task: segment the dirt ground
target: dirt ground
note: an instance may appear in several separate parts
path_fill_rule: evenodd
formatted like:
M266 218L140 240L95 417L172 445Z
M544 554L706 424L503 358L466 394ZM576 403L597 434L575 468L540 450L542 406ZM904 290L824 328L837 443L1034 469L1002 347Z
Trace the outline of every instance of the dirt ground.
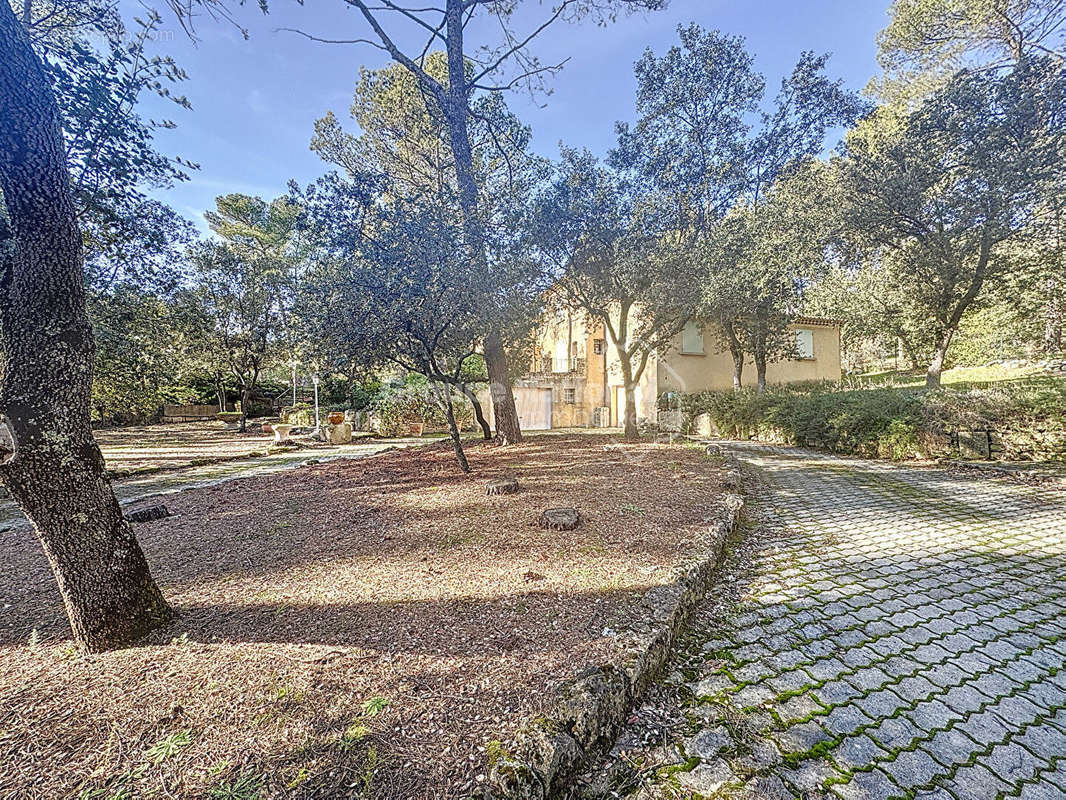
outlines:
M275 797L461 798L477 792L495 741L506 739L523 718L545 712L554 685L613 654L613 631L626 622L640 593L667 580L670 568L687 557L721 507L720 465L697 448L680 445L622 445L604 434L537 435L515 448L469 447L473 475L462 475L447 444L390 453L362 461L340 461L184 492L166 501L176 516L137 527L156 577L179 616L169 628L126 650L83 657L72 648L57 591L38 544L26 530L4 533L0 544L0 671L0 798ZM558 505L577 506L585 521L575 532L549 532L536 525L541 509ZM503 474L516 475L523 489L516 495L486 496L484 483Z
M272 437L259 433L242 434L227 429L224 423L215 420L200 422L175 423L100 429L93 432L104 456L107 468L114 473L135 472L150 469L173 469L216 460L246 457L255 453L265 453Z

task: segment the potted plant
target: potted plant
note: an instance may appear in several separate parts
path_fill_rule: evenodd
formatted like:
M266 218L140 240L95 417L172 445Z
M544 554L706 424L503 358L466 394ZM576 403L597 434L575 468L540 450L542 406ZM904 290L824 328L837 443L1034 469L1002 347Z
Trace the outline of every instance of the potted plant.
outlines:
M345 421L345 417L344 412L340 411L333 411L328 414L328 420L329 424L336 425L340 425Z

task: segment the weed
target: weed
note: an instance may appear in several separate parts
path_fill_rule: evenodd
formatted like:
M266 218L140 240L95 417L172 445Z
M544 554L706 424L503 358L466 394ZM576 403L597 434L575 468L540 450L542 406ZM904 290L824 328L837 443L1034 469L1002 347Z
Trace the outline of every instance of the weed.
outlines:
M209 791L209 796L215 800L259 800L262 782L259 776L252 774L246 774L237 777L234 781L223 781Z
M146 757L154 764L159 765L192 743L192 738L189 730L183 730L163 738L145 752Z

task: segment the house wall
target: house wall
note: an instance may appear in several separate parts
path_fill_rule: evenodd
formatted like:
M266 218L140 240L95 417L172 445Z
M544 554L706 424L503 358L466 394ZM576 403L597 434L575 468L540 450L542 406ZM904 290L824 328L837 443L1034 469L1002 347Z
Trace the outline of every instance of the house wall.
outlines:
M710 325L704 325L704 354L681 354L681 334L674 339L668 352L658 363L658 391L696 392L709 390L722 391L732 389L733 362L728 350L720 346ZM793 330L812 330L814 358L810 359L778 361L767 365L767 382L771 384L823 380L835 381L841 378L839 327L832 325L797 324L792 326ZM755 386L757 381L756 368L748 357L743 372L743 386Z

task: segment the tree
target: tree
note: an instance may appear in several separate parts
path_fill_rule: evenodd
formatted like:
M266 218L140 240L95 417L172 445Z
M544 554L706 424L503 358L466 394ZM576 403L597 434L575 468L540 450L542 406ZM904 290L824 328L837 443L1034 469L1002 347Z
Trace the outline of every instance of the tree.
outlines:
M655 198L641 193L618 172L600 164L587 152L564 149L558 175L540 201L535 237L540 252L556 282L552 290L567 308L580 309L592 325L603 327L617 352L626 396L624 434L628 440L638 437L635 392L653 354L664 351L694 313L698 297L698 278L690 260L678 247L677 231L659 229Z
M703 243L709 270L704 293L704 312L717 321L719 332L734 361L734 389L740 389L745 355L750 354L756 367L758 392L765 391L767 364L795 354L789 326L799 310L802 288L821 267L829 239L830 228L823 177L814 158L823 149L828 130L853 123L859 111L858 100L824 74L828 56L805 52L782 84L770 111L762 112L759 130L745 139L736 166L741 182L739 194L727 217L716 226L709 240Z
M959 70L976 68L990 71L1012 68L1024 59L1049 56L1061 63L1066 59L1066 3L1062 0L894 0L889 10L890 24L878 34L878 57L885 74L871 83L869 91L887 101L915 102L946 85Z
M878 36L879 60L885 73L871 82L868 92L888 103L909 111L932 93L946 85L958 70L969 69L994 74L1016 69L1023 61L1046 58L1061 68L1066 62L1066 2L1062 0L895 0L889 12L891 22ZM1041 344L1046 353L1061 350L1063 318L1062 296L1066 266L1062 244L1066 237L1066 175L1063 180L1052 186L1042 202L1048 207L1034 219L1033 242L1012 249L1012 276L1017 290L1004 309L1014 307L1020 298L1037 300L1044 321Z
M901 117L890 108L881 108L848 136L846 155L836 161L840 203L853 242L897 275L895 281L907 287L908 301L925 320L933 348L927 374L927 386L937 388L948 350L963 316L980 296L987 282L995 280L1009 267L1008 246L1023 239L1046 206L1042 201L1051 185L1061 178L1064 149L1062 126L1066 74L1048 58L1023 62L1009 74L992 76L963 71L912 114Z
M269 258L258 257L230 242L220 243L205 241L191 249L190 254L194 280L204 311L213 324L213 345L223 357L227 368L237 383L241 399L240 431L245 432L252 397L274 347L277 343L282 324L278 296L280 288L274 264Z
M82 244L61 131L59 110L46 71L9 4L0 2L0 186L4 212L0 217L0 344L4 357L3 383L0 389L3 452L0 478L33 525L56 577L76 642L94 651L127 642L166 621L171 613L149 570L147 562L111 489L88 419L92 385L93 339L86 309Z
M490 276L466 255L461 224L456 224L455 201L440 204L404 197L383 176L365 175L359 180L345 180L333 173L317 181L300 196L311 238L316 244L315 269L308 301L318 311L306 315L316 337L337 363L356 363L368 370L391 366L420 374L436 386L445 409L457 460L464 473L469 470L454 412L453 387L470 399L485 434L489 433L470 383L488 380L486 376L470 373L481 360L478 352L485 329L503 329L497 308L484 302L487 280L498 285L501 271ZM488 240L487 252L492 253L494 240Z
M528 51L533 40L557 22L591 16L602 22L611 18L620 10L661 8L665 0L559 0L542 23L526 34L516 32L510 22L519 3L445 0L442 7L410 8L388 0L379 6L362 0L344 0L360 13L370 30L372 38L351 39L344 42L369 44L382 50L415 77L421 90L432 100L445 123L454 172L468 258L482 267L487 266L481 201L479 196L471 136L472 98L481 92L500 93L519 87L536 89L545 76L558 72L562 65L543 65ZM500 331L490 330L484 338L483 349L489 377L498 437L502 444L521 440L521 432L511 386L506 352ZM500 44L468 49L466 31L474 19L489 17L502 35ZM398 44L399 25L407 25L428 36L425 46L416 55L402 50ZM433 76L425 67L426 53L438 47L445 51L447 63L446 83ZM390 14L398 25L382 22Z
M828 129L852 123L858 111L858 101L824 73L828 57L803 52L792 72L783 80L771 109L757 114L766 87L741 39L691 25L677 29L681 41L659 58L649 50L636 65L638 123L618 126L619 142L610 162L654 185L683 245L712 268L706 279L702 314L716 321L719 336L734 360L734 385L739 389L746 354L751 353L758 369L760 386L765 386L766 363L791 352L786 332L798 305L799 266L809 267L819 242L811 236L817 213L798 214L802 194L781 192L774 208L767 202L776 184L822 150ZM751 118L759 121L753 132Z

